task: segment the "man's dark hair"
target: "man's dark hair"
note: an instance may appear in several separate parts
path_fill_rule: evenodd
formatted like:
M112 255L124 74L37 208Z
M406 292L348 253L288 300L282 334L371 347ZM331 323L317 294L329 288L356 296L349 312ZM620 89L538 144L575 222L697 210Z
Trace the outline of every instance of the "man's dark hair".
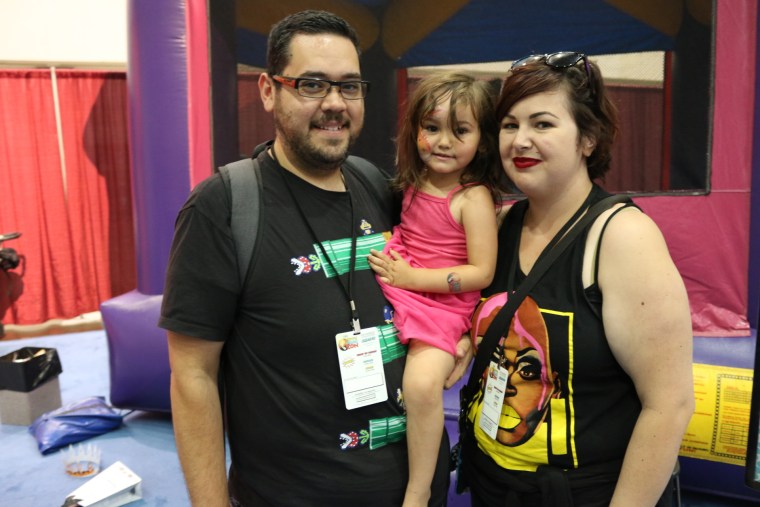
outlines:
M327 11L305 10L286 17L274 25L269 33L267 55L267 72L270 76L279 74L288 64L291 56L290 45L293 37L299 34L315 35L320 34L332 34L348 38L355 46L358 54L361 53L358 37L353 27L340 17Z

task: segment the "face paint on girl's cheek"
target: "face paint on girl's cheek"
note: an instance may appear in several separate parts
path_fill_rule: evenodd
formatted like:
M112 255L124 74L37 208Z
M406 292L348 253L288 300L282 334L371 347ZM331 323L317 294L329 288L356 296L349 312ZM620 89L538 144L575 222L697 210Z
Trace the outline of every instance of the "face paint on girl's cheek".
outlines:
M432 155L432 149L429 141L425 133L426 132L421 131L418 135L417 140L417 146L419 155L422 160L426 161L430 159Z

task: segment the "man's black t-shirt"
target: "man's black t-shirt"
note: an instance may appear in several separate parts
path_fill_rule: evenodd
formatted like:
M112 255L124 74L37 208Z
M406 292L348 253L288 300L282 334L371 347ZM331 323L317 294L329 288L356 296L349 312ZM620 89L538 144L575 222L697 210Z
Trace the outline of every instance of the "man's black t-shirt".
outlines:
M324 191L285 171L264 152L259 158L263 188L258 247L241 292L234 244L229 227L229 198L218 175L199 185L179 214L160 325L173 331L210 340L226 340L222 358L227 428L232 460L231 489L243 505L259 500L280 506L399 505L406 485L407 467L404 414L401 389L405 349L398 343L395 328L386 322L389 308L366 261L370 248L381 249L391 228L390 213L382 208L369 187L346 170L344 176L349 192ZM337 355L335 334L352 329L348 294L355 300L362 328L379 327L388 401L350 410L346 410ZM357 249L354 270L349 278L351 235L356 235ZM439 479L446 481L447 473L442 469ZM445 495L445 486L436 488Z

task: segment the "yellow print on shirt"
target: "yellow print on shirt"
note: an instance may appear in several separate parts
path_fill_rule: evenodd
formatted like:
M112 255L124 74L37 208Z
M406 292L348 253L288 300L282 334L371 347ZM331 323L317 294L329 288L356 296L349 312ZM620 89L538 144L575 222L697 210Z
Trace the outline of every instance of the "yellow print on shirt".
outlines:
M501 338L491 359L507 371L508 379L498 428L495 440L490 438L480 427L480 419L482 412L482 386L469 412L470 419L474 421L475 435L480 447L505 469L535 471L539 465L549 463L550 453L554 456L571 454L575 463L574 422L572 403L572 355L569 356L568 385L562 386L557 370L551 366L550 340L543 314L551 314L564 320L567 325L569 353L572 354L572 334L573 314L562 312L542 311L531 297L527 297L521 304L512 321L506 336ZM472 336L481 338L507 299L506 293L491 296L479 306L473 318Z

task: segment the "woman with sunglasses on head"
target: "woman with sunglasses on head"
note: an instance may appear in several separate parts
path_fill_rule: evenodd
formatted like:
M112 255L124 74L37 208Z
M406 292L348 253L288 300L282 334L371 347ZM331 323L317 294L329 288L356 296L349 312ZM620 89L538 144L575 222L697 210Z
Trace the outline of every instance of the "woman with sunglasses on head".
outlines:
M526 199L506 209L500 229L496 274L473 318L473 340L480 341L497 313L546 251L577 225L580 235L559 255L498 332L495 349L479 351L487 356L486 370L473 371L480 385L465 411L468 423L464 436L460 479L470 487L473 506L666 506L682 437L694 408L691 321L686 291L657 225L630 202L615 204L585 225L576 223L593 205L609 195L596 183L611 168L610 151L617 129L617 112L606 94L599 68L580 53L563 52L550 55L535 55L516 61L506 78L497 106L500 157L506 174Z

